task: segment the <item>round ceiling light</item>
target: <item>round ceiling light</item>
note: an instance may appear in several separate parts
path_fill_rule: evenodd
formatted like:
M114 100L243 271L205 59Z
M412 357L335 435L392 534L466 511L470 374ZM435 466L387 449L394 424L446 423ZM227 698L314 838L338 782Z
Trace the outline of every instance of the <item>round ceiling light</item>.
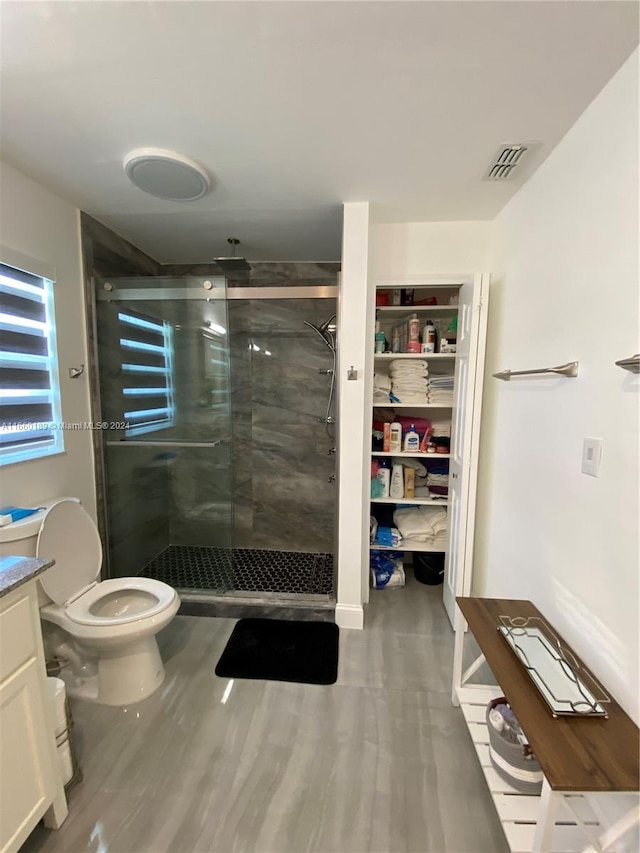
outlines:
M209 191L211 184L209 175L198 163L173 151L155 148L139 148L127 154L123 162L126 175L137 187L147 193L162 199L177 201L193 201L201 198Z

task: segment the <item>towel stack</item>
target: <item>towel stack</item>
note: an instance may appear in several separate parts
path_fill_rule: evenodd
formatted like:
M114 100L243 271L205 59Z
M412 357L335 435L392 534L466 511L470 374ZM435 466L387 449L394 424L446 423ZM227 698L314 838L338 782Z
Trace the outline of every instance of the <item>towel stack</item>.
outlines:
M429 493L433 496L448 497L449 470L448 461L430 463L426 479L426 483Z
M421 360L414 360L394 359L390 364L391 389L394 396L402 403L424 403L429 402L428 387L428 362Z
M431 437L450 437L451 433L451 420L432 420L432 424Z
M453 405L454 374L443 375L432 376L429 381L429 399L432 404Z
M443 507L421 506L401 509L396 510L393 515L394 524L400 531L406 544L407 540L423 543L435 548L445 549L447 541L447 512Z

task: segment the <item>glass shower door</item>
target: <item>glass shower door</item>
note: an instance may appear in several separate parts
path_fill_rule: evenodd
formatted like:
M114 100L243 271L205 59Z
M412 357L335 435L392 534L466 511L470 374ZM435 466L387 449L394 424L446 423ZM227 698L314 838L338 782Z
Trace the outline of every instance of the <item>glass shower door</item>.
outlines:
M140 575L155 577L183 590L218 592L233 588L232 555L232 461L228 313L225 278L157 277L149 278L113 278L97 281L97 343L104 470L105 525L107 530L109 574L113 577Z

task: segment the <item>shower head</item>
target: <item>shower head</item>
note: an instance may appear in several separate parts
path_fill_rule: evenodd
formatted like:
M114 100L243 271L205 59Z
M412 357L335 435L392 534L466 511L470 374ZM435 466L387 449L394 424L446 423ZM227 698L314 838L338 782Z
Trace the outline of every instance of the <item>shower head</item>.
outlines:
M315 331L332 352L335 354L335 339L334 334L336 330L336 315L334 315L319 326L319 327L305 320L304 324Z
M336 330L336 314L334 314L319 327L319 331L324 335L327 333L334 334Z
M233 246L233 256L213 258L214 260L222 270L223 272L228 273L235 272L250 271L251 267L245 258L235 256L236 247L241 242L236 238L228 238L227 242Z

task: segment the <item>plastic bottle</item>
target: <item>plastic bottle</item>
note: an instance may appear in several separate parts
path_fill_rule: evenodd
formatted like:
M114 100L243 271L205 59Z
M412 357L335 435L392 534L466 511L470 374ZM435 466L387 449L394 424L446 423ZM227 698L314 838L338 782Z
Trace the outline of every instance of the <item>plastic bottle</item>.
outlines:
M404 441L404 452L419 452L420 441L418 433L415 429L415 425L412 424L409 431L406 433Z
M381 484L382 488L382 492L381 497L384 498L389 497L390 483L391 473L387 459L382 459L379 463L379 467L377 477Z
M383 353L385 349L385 344L386 340L384 332L379 331L375 333L375 353Z
M452 319L448 326L446 331L441 335L440 348L441 353L456 353L457 337L457 315L452 318Z
M391 453L398 453L402 452L402 427L400 423L395 422L390 425L390 436L389 449Z
M393 328L392 335L392 345L391 349L393 353L397 353L401 352L401 348L400 331L397 326Z
M409 467L404 467L404 497L409 498L415 497L415 470Z
M422 353L436 353L436 330L431 320L427 320L422 332L422 347L421 349Z
M400 463L394 463L392 468L390 484L389 497L396 499L402 499L404 496L404 482L403 465Z
M413 314L409 319L408 324L408 336L407 353L420 353L421 346L420 341L420 322L417 315Z

